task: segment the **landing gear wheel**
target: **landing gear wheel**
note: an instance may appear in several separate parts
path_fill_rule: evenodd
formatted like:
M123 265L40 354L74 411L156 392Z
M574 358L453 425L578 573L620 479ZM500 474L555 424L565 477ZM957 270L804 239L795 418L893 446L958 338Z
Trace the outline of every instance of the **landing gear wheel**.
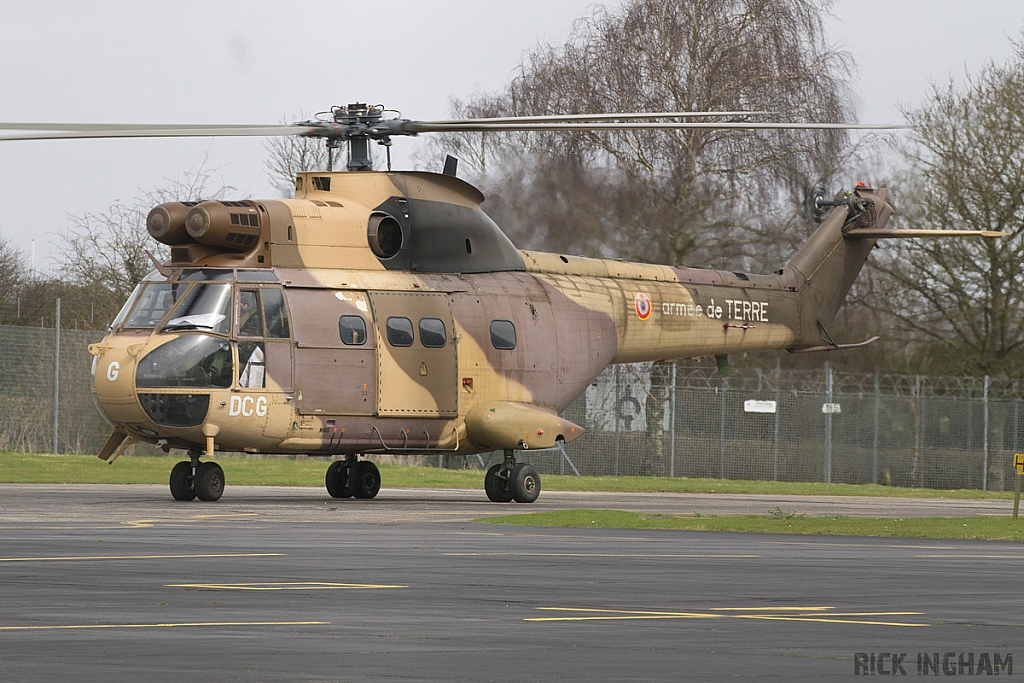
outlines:
M224 473L221 467L215 462L205 462L200 464L196 471L194 487L197 497L203 501L215 501L220 498L224 490L225 484Z
M196 491L191 480L192 476L190 461L180 461L171 470L169 483L172 496L175 500L184 501L192 501L196 496Z
M505 503L510 502L513 498L509 490L508 481L499 475L502 468L502 464L496 464L489 468L485 476L484 488L488 498L491 502Z
M332 463L327 470L325 478L326 487L329 494L332 498L349 498L353 495L350 486L350 470L349 463L343 460L339 460Z
M352 495L361 499L372 499L378 494L381 484L381 476L378 468L372 461L357 461L353 467L350 478L350 483Z
M527 464L523 463L515 466L512 470L508 485L512 498L518 503L532 503L537 499L541 490L540 476L536 469Z

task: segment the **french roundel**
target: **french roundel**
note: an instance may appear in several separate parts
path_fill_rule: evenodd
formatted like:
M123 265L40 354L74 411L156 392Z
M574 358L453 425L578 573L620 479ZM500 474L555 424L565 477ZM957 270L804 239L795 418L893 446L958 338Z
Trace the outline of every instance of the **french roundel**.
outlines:
M635 296L635 308L637 316L641 320L646 320L650 317L652 310L652 304L648 295L644 293L637 293Z

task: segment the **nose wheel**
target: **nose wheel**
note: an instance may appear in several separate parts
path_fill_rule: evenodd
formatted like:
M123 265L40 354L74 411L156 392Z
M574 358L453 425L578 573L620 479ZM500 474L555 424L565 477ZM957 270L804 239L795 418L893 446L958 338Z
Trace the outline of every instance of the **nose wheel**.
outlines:
M196 498L202 501L212 502L218 500L222 496L225 485L225 479L223 470L216 462L199 462L197 455L192 460L179 462L171 469L169 485L172 496L175 500L184 501L190 501Z
M493 466L486 472L484 484L485 492L490 501L504 503L514 500L521 503L532 503L537 499L541 490L541 482L539 472L533 467L525 463L516 463L513 450L505 450L504 455L504 462Z

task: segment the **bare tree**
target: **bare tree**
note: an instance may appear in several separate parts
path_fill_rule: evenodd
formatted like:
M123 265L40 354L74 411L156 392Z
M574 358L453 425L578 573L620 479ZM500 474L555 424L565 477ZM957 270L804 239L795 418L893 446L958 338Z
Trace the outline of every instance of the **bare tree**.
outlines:
M148 252L160 261L167 258L169 248L153 240L146 229L146 217L154 205L170 201L196 201L221 198L234 188L224 185L214 189L210 187L216 169L208 169L204 160L197 170L189 171L157 188L147 191L129 203L115 201L106 211L70 217L72 226L60 236L57 246L62 257L60 277L64 282L92 289L96 306L102 310L106 319L119 309L139 281L154 268Z
M759 254L750 250L748 238L767 213L777 213L781 199L802 198L807 187L833 174L846 152L844 133L689 130L673 131L628 131L543 134L488 134L481 144L480 136L448 136L434 144L429 153L440 159L442 149L454 149L491 197L487 208L521 245L678 263L719 264L737 259L759 264ZM454 115L463 117L630 111L769 111L773 118L797 121L838 121L852 118L843 86L850 59L826 46L821 16L828 2L811 0L632 0L615 10L601 8L577 23L566 45L541 45L526 55L516 76L503 92L454 103Z
M997 230L1010 233L1009 237L997 239L910 241L888 244L877 259L877 290L872 306L888 315L904 341L913 341L908 369L931 374L983 374L1020 376L1024 371L1024 113L1019 106L1024 97L1024 45L1017 43L1014 57L1004 65L989 65L958 88L952 83L933 87L928 100L917 110L903 112L914 127L910 140L901 147L909 169L902 182L896 217L903 227Z
M264 163L267 175L274 187L280 192L282 197L290 198L294 196L294 187L296 175L301 172L323 170L328 167L328 151L323 139L297 136L269 137L264 144L268 156ZM300 119L308 119L307 114L300 114ZM281 123L288 123L286 119L282 118Z
M4 238L0 237L0 319L13 318L21 288L25 278L24 255Z

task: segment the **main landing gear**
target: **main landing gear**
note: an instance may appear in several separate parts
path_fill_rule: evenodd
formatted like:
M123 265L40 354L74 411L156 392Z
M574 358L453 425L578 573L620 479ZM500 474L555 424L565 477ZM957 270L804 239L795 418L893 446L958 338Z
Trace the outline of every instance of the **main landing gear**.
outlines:
M345 498L372 499L378 494L381 484L381 476L378 468L373 462L364 460L360 462L355 454L346 455L345 460L339 460L332 463L326 473L325 482L328 493L334 498Z
M173 499L181 501L189 501L198 498L203 501L217 501L223 493L225 485L224 471L216 462L199 462L199 455L190 453L190 460L178 462L171 470L169 485Z
M534 467L524 463L516 463L513 450L507 449L504 453L504 462L492 466L486 473L484 486L488 499L494 502L509 502L513 500L520 503L533 503L537 498L541 490L541 484L540 475Z

